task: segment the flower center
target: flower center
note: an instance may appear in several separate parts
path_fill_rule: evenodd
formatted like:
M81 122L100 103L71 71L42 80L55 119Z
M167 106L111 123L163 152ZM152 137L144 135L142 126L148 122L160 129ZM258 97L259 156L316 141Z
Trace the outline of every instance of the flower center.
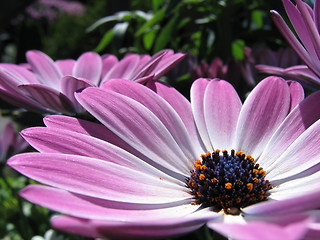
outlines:
M195 162L195 170L191 170L191 176L186 179L186 185L194 196L195 202L196 204L200 204L205 207L212 207L214 211L218 211L222 210L227 214L237 215L240 214L240 209L258 202L266 200L268 196L268 192L272 187L267 179L265 181L265 171L257 164L255 164L252 156L246 155L242 152L236 152L232 149L230 155L225 149L220 155L220 150L217 150L211 154L210 152L201 155L202 160L197 159Z

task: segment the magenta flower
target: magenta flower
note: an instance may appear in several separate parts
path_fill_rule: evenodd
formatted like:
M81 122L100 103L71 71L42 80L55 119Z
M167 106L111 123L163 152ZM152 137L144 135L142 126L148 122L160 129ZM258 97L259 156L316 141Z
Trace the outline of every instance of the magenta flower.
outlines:
M283 0L283 3L289 18L298 36L299 40L297 38L287 25L278 12L274 11L271 11L272 16L275 23L283 35L291 46L307 66L301 65L295 66L288 68L279 68L268 66L259 66L258 68L264 72L271 74L274 74L296 79L312 87L320 88L320 52L319 13L320 15L319 1L315 0L314 9L313 9L306 3L301 0L295 0L296 4L295 6L290 0Z
M53 112L72 114L78 113L84 110L74 97L74 92L89 86L100 86L103 82L113 78L121 78L136 81L143 83L151 79L158 79L178 63L185 55L181 53L175 53L171 50L164 50L151 57L147 55L127 54L120 62L114 55L107 55L100 57L97 53L91 52L87 52L81 55L76 61L71 59L54 61L47 55L39 51L28 51L26 54L28 64L21 66L10 64L0 64L0 97L14 105L31 111L52 113Z
M127 238L132 237L164 237L185 234L205 224L224 235L239 239L270 239L272 234L287 239L300 239L307 234L320 235L312 221L320 216L318 211L305 212L320 207L319 196L320 128L320 91L304 99L303 88L296 82L287 82L278 77L269 77L258 84L243 104L231 84L223 80L202 78L195 81L191 89L191 103L174 89L160 82L148 81L147 87L132 81L117 79L105 82L101 88L86 88L75 96L85 109L100 121L103 125L65 116L49 116L44 119L46 127L36 127L23 130L21 134L39 153L27 153L14 156L7 162L10 166L25 175L45 185L30 185L21 191L21 196L34 203L65 214L53 217L51 222L54 227L72 233L93 237Z
M14 126L11 123L7 123L2 125L2 127L0 137L0 161L6 160L11 156L18 153L23 152L29 145L20 135L16 133ZM2 123L6 120L2 117L1 121Z

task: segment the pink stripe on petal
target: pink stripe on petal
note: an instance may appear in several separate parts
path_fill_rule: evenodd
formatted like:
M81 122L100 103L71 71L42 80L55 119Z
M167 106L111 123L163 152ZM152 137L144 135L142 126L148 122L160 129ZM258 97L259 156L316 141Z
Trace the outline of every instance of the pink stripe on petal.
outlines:
M102 238L105 237L113 239L144 239L163 238L173 236L177 236L191 232L201 227L204 223L204 221L199 223L193 224L170 224L163 226L154 226L131 223L110 221L89 220L64 216L56 216L50 220L54 228L71 233L91 237L98 237Z
M190 159L186 159L183 153L167 129L159 119L148 109L139 103L127 97L115 92L93 88L87 88L82 92L76 94L78 101L93 115L101 122L117 135L133 147L137 149L138 151L164 166L186 176L190 175L190 167L189 163ZM106 99L106 101L101 101L101 99Z
M316 121L320 118L320 112L317 110L320 109L320 92L316 92L308 97L304 100L290 113L277 130L272 137L268 143L258 161L262 165L264 169L268 169L270 165L277 160L280 156L302 133Z
M291 111L304 99L304 95L305 96L303 87L298 82L294 81L287 81L287 82L289 86L291 99L290 110Z
M94 52L86 52L81 55L77 60L73 69L73 76L77 77L78 78L83 78L88 80L92 82L93 84L98 85L98 84L100 80L102 69L102 61L101 56Z
M288 85L282 78L276 77L269 77L259 83L249 95L244 103L240 113L236 132L235 147L236 151L242 151L246 154L249 154L256 158L261 154L265 146L275 131L289 112L290 102L290 93Z
M192 213L200 207L186 202L179 202L171 204L131 204L111 201L89 197L54 188L41 185L29 185L20 192L20 196L33 203L50 209L56 211L76 217L78 217L90 219L116 221L146 221L169 217L175 218L184 216Z
M18 86L22 91L31 98L38 102L44 107L48 109L48 111L58 112L70 114L73 114L75 111L74 107L72 103L65 95L58 91L45 85L39 84L24 84Z
M73 192L93 197L116 201L136 203L164 203L180 201L191 197L185 190L185 188L169 182L156 176L151 175L112 163L97 159L79 156L63 154L26 153L24 154L16 155L8 160L8 165L30 178L45 184Z
M153 167L146 163L147 161L142 160L134 156L130 153L120 148L102 140L86 135L74 132L64 129L59 129L39 127L35 127L31 128L25 129L20 133L28 142L31 145L40 152L45 153L59 153L76 155L89 157L115 163L132 169L141 171L147 174L151 174L159 176L162 180L164 179L182 186L185 186L185 181L178 181L175 179L171 178L163 172Z
M74 96L74 93L81 90L85 89L87 87L95 87L94 83L90 81L85 79L77 78L70 76L64 76L61 80L61 87L62 93L64 93L69 99L73 103L76 112L81 112L85 111L82 106L78 103Z
M192 84L190 96L191 98L191 104L194 117L196 125L204 144L207 151L211 151L213 150L208 133L205 120L204 98L206 89L211 79L199 78Z
M60 70L55 64L53 60L48 56L42 52L36 50L32 50L27 52L26 55L28 62L31 66L32 70L39 79L41 83L45 84L51 87L58 89L60 88L60 79L62 76L62 74Z
M154 91L169 103L175 110L179 115L185 126L188 132L194 146L197 151L197 155L199 156L207 151L204 146L201 139L197 128L195 122L192 111L190 102L180 93L174 88L162 82L156 81L149 81L146 85Z
M309 219L302 221L298 222L294 222L285 226L281 226L277 224L270 223L261 221L249 222L245 224L229 224L210 222L208 226L219 233L229 238L235 239L256 240L258 236L258 240L276 240L274 239L298 240L303 238L307 232L310 221Z
M72 72L76 61L72 59L67 59L63 60L57 60L55 63L59 68L61 71L63 75L64 76L68 75L72 75Z
M193 146L187 131L182 121L179 116L170 105L170 104L154 92L148 88L140 84L131 81L120 79L114 79L109 81L105 84L105 88L116 92L126 96L140 103L146 107L159 118L159 119L165 126L169 131L181 149L184 153L189 162L192 163L192 159L199 157L195 153ZM192 167L192 165L189 166Z
M139 62L140 56L136 54L132 54L124 58L112 67L105 75L102 81L101 80L102 83L107 80L114 78L120 78L124 79L131 80L132 75L137 67Z
M206 90L204 98L204 112L205 120L212 146L216 149L225 150L231 151L232 145L234 139L236 127L239 115L242 105L241 101L237 93L230 83L223 80L214 80L209 83Z
M247 207L241 210L245 213L244 214L256 216L270 216L274 215L276 216L280 216L302 212L315 209L320 207L320 203L318 200L320 196L320 191L315 191L315 192L308 194L296 197L292 197L287 199L279 200L270 200L263 202L258 203Z
M267 172L267 179L273 181L289 177L296 174L300 173L310 168L319 163L320 146L319 141L320 143L320 119L313 124L296 139L286 150L281 156L276 159L276 160L272 165L265 169Z

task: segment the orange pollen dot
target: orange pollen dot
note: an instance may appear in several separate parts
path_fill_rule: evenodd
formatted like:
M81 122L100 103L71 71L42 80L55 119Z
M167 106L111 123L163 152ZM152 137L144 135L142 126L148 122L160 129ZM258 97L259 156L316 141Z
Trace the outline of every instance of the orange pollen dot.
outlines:
M259 180L257 178L253 178L253 181L256 183L258 183Z
M251 155L247 155L247 159L251 161L254 161L254 159Z
M254 169L252 170L254 174L256 174L260 171L258 169Z
M198 159L197 158L195 162L196 166L197 164L201 164L201 161Z
M252 183L248 183L247 186L248 189L251 190L253 189L253 184Z
M200 174L199 177L200 180L204 180L205 179L205 175L204 174Z
M216 180L218 179L215 178L211 179L211 181L212 183L216 183L218 181Z
M238 203L242 202L241 201L241 198L237 198L236 201Z
M201 168L201 170L205 170L207 167L204 165L202 165Z
M237 150L236 155L242 156L243 154L243 152L242 151L238 151Z
M265 173L267 172L262 169L260 169L260 173L263 175L267 174Z
M226 189L231 189L232 187L232 183L226 183L225 186Z
M208 152L205 154L206 157L211 156L211 152L210 151L206 151Z
M217 148L215 151L216 154L219 154L220 152L219 148L218 150Z
M196 169L200 170L201 166L201 164L197 164L195 165Z

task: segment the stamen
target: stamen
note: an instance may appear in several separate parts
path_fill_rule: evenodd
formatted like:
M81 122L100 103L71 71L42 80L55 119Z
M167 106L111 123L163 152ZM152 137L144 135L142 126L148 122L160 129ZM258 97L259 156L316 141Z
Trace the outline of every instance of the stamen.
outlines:
M221 151L217 148L212 154L209 152L201 155L202 160L197 159L195 162L195 170L191 170L191 176L186 179L186 185L194 196L195 202L194 203L212 207L217 211L223 210L227 214L240 214L241 210L240 209L257 202L266 200L268 196L268 192L272 187L269 182L264 177L266 173L259 165L254 163L254 158L248 154L247 156L241 151L231 150L230 156L226 150Z

